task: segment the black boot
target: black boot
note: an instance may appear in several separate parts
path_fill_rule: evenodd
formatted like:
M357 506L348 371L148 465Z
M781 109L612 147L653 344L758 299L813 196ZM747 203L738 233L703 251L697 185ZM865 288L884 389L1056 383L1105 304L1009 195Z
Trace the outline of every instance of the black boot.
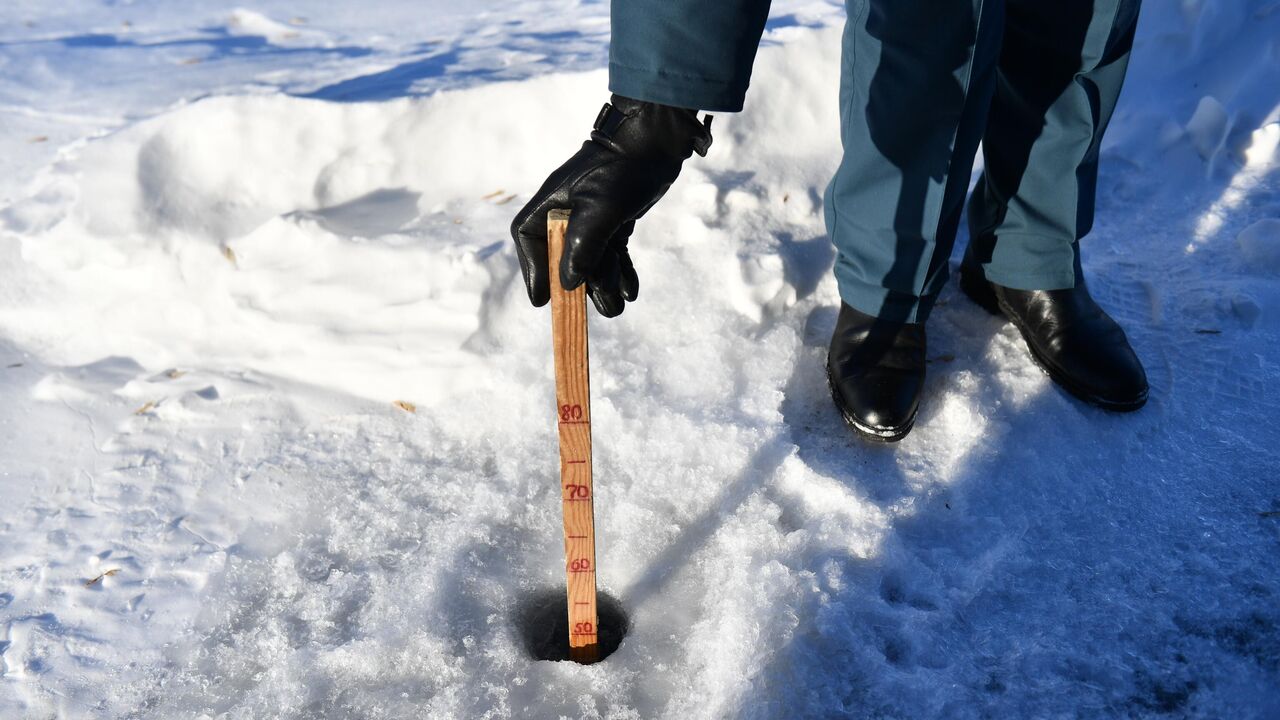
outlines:
M1144 369L1119 325L1096 304L1082 282L1073 288L1052 290L1016 290L987 281L980 267L967 259L961 266L960 286L967 296L993 314L1002 314L1014 323L1027 345L1033 359L1054 381L1072 395L1090 404L1112 411L1134 411L1145 405L1148 394L1148 384Z
M925 371L925 333L923 325L886 321L870 316L842 303L827 359L828 378L833 398L845 421L864 438L880 442L895 442L903 438L912 428L917 412Z

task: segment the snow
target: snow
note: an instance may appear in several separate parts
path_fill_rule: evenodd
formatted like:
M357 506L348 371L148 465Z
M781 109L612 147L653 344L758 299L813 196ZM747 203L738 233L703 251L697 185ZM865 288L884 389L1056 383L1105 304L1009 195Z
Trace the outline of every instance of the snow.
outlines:
M1146 3L1130 78L1103 152L1096 230L1083 244L1090 288L1127 329L1153 383L1148 408L1122 417L1087 408L1065 396L1031 363L1017 333L948 288L930 323L930 377L917 429L894 448L854 440L831 405L821 368L837 301L819 203L838 154L835 96L841 9L829 2L776 2L744 114L717 117L711 155L694 159L633 240L641 298L616 320L591 319L600 584L626 615L628 635L606 662L588 667L532 659L528 648L563 581L548 313L528 307L506 228L514 211L583 137L605 94L608 4L565 0L376 3L253 4L74 1L0 8L0 492L0 717L609 717L1274 717L1280 704L1280 429L1280 283L1276 258L1280 205L1280 7L1272 1Z
M1241 258L1249 268L1259 273L1280 275L1280 218L1266 218L1253 223L1240 232L1237 238Z

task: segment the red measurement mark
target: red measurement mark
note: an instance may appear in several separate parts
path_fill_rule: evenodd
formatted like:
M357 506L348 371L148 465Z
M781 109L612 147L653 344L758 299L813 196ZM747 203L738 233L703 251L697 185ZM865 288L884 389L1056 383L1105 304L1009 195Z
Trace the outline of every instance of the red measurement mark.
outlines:
M571 634L574 636L594 636L597 634L595 633L580 633L576 632Z
M579 601L575 602L575 605L590 605L591 603L587 601Z
M566 536L570 539L585 539L589 536L583 535L569 535L571 536Z
M581 424L589 424L589 421L583 420L576 421L562 421L558 424L564 425Z
M583 407L579 404L565 404L560 407L559 412L561 421L566 421L581 420L583 416Z
M583 464L587 462L586 460L569 460L568 459L567 464Z

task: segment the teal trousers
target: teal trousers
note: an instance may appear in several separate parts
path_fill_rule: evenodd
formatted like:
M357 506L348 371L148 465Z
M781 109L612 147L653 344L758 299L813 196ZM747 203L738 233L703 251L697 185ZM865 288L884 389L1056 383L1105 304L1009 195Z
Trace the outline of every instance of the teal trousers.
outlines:
M894 320L923 323L947 278L949 260L979 143L984 152L984 171L969 201L969 261L981 266L988 280L1016 289L1067 289L1080 281L1079 241L1092 226L1099 145L1119 95L1132 45L1140 0L847 0L839 98L843 158L825 193L825 224L837 251L834 270L842 300L864 312ZM768 11L768 0L613 0L610 87L613 92L643 100L713 111L740 111Z

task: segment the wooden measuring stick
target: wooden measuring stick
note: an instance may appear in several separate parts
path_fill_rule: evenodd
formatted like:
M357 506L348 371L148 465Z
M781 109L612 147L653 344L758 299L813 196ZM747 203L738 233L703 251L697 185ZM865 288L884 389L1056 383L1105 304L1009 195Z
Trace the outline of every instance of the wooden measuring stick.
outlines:
M547 218L552 328L556 385L556 411L559 433L560 465L567 584L570 660L585 664L598 661L595 536L594 529L586 300L585 285L568 292L561 286L559 268L569 216L569 210L550 210Z

